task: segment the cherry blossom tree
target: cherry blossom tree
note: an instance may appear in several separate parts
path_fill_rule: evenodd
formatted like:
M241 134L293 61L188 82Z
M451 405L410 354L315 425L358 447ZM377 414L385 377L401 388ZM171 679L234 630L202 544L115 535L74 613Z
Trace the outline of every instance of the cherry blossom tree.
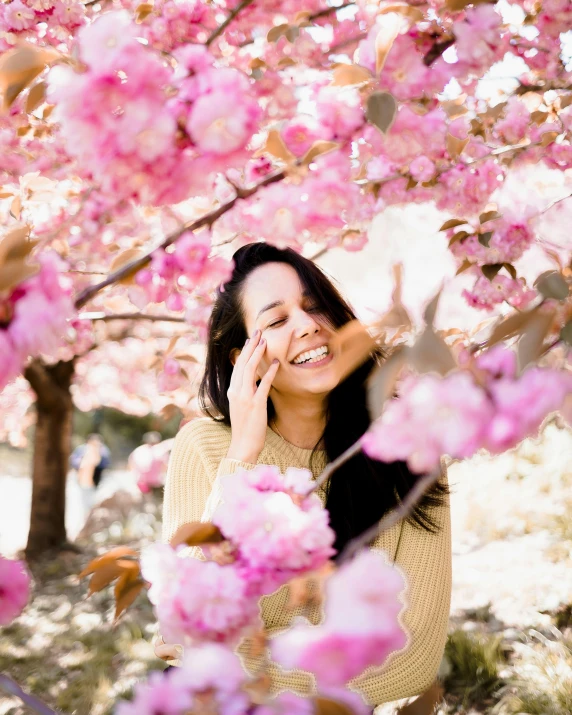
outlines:
M569 29L572 10L565 0L383 2L364 0L342 3L251 0L202 2L107 0L84 4L76 0L13 0L0 6L0 85L4 112L0 119L2 240L0 244L0 386L8 403L23 411L22 384L31 386L36 409L34 484L29 555L65 542L63 513L73 400L89 400L95 382L105 397L106 356L118 368L117 379L135 411L154 400L141 387L142 364L158 373L156 399L170 405L176 390L187 382L191 344L201 342L214 288L229 274L228 248L259 238L307 253L334 248L356 251L366 244L371 220L388 206L433 203L449 217L442 226L460 270L475 279L462 298L492 319L482 335L438 334L428 308L426 330L416 337L396 292L394 309L371 329L397 348L371 388L373 411L377 416L398 375L405 369L399 406L391 403L362 446L376 458L407 458L413 469L429 470L440 450L462 458L478 448L507 449L536 428L570 391L568 356L571 334L569 233L572 103ZM561 193L550 198L517 190L539 163L560 181ZM457 441L432 434L429 413L416 410L431 401L458 421ZM531 281L519 273L519 261L533 250L553 262ZM490 346L517 343L515 367L507 357L486 358ZM414 405L418 421L414 435L404 429ZM457 403L459 384L468 400ZM495 83L500 71L511 77Z

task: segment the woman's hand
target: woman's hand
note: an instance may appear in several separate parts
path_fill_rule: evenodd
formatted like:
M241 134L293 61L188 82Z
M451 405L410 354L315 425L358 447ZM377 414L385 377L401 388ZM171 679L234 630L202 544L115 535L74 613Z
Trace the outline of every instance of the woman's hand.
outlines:
M181 659L183 654L183 647L179 645L167 644L163 640L162 636L158 636L154 644L154 652L157 657L165 661Z
M230 446L226 456L227 458L255 464L264 445L268 421L267 408L267 400L271 386L279 365L278 360L273 361L257 387L257 370L266 347L266 342L258 329L246 343L235 363L228 391L229 407L232 433Z

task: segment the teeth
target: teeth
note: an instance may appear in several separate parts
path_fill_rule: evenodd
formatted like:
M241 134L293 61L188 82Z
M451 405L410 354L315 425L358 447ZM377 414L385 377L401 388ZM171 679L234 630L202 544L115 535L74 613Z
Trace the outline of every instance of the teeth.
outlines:
M322 358L329 353L328 346L323 346L314 350L307 351L298 356L293 362L296 364L300 364L308 362L316 362Z

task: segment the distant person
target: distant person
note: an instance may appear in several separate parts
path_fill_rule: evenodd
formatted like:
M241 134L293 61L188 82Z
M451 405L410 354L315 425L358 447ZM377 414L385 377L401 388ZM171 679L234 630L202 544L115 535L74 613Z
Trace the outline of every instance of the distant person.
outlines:
M137 480L137 485L143 493L147 493L153 488L163 487L164 483L167 465L170 450L173 440L163 440L159 432L153 431L144 434L142 439L143 443L132 452L128 459L129 468L134 474Z
M80 488L85 515L89 513L94 503L96 490L101 480L103 472L110 464L110 452L99 434L93 433L88 436L86 443L78 446L72 453L70 460L71 467L76 470L77 483Z

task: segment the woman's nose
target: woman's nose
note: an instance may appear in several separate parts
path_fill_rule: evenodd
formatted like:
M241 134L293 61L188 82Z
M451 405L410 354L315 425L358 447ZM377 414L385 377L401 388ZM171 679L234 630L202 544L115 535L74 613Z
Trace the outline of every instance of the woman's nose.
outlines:
M314 318L308 313L302 312L298 320L296 327L296 338L302 338L316 333L319 331L320 327Z

